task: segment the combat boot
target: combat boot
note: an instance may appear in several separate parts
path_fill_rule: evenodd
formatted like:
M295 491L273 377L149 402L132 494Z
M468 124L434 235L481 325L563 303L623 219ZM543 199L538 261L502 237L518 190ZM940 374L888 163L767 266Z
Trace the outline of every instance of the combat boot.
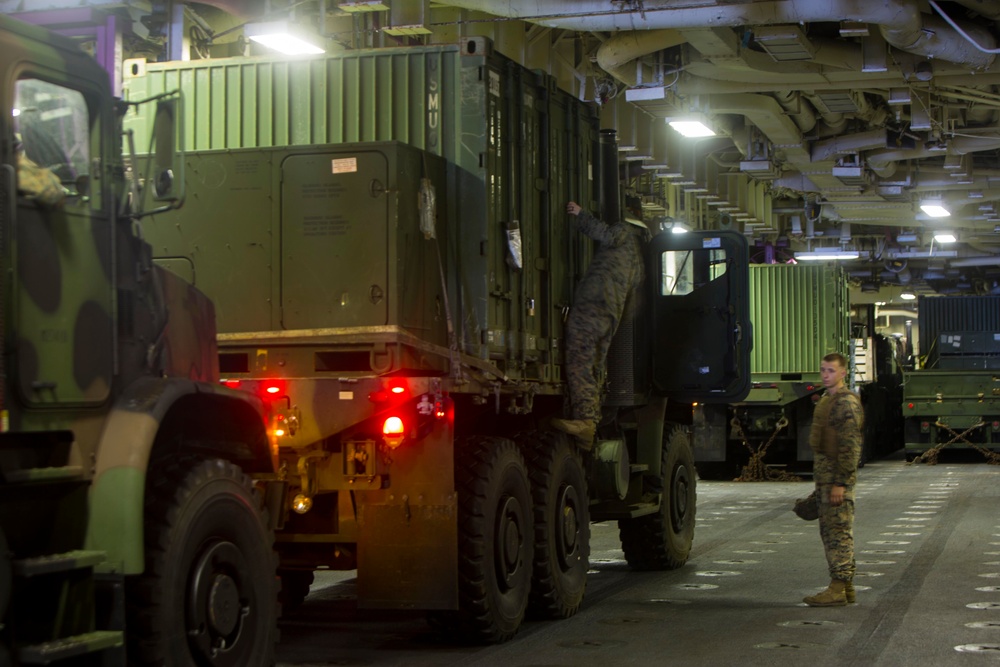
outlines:
M592 449L594 440L596 433L596 422L592 420L571 420L555 418L551 420L552 426L561 431L575 437L579 446L583 449L588 451Z
M842 580L832 580L826 589L815 595L806 597L802 600L808 605L814 607L821 607L844 606L848 603L845 595L846 582Z
M856 601L856 596L854 587L852 579L845 582L845 596L847 604L854 604Z

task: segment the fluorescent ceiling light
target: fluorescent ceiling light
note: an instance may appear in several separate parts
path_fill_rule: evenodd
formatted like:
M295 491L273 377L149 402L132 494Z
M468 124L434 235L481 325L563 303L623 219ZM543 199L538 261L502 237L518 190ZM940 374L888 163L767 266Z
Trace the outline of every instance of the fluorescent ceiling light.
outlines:
M934 238L938 243L953 243L957 240L954 234L949 232L936 232Z
M686 119L678 119L674 120L668 120L668 124L675 130L686 137L693 138L715 136L715 132L700 120Z
M855 250L844 250L836 248L822 248L812 251L797 251L794 254L796 260L814 261L831 260L844 260L859 259L860 253Z
M947 217L951 215L949 210L940 202L925 202L920 205L921 210L927 215L934 218L943 217Z
M305 35L293 25L285 21L262 23L249 23L244 26L244 33L247 38L264 46L288 55L312 55L324 53L326 50L309 41Z
M916 295L914 293L907 291L905 291L900 294L900 298L904 300L912 300L916 299Z
M674 223L671 228L671 232L674 234L681 234L686 233L690 230L687 226L682 223Z

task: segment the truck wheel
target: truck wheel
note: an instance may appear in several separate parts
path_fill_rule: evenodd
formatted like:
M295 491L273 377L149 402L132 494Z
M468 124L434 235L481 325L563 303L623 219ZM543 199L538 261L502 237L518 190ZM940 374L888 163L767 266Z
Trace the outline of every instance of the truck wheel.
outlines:
M576 613L584 597L589 560L590 519L586 475L578 448L565 437L552 433L534 433L521 439L523 451L528 462L534 508L534 562L532 586L529 604L533 614L549 618L568 618Z
M279 596L283 609L292 609L301 605L306 598L314 579L313 571L282 569L278 571L281 582L281 590Z
M530 490L526 466L522 455L513 441L504 438L476 437L460 443L455 468L456 485L459 495L459 611L457 623L467 636L480 641L494 643L506 641L515 635L524 617L529 597L533 546L533 525Z
M130 624L127 632L129 663L138 665L235 667L273 665L276 638L277 584L273 534L265 526L251 482L240 468L226 461L185 458L162 462L157 474L148 476L145 506L145 572L126 585Z
M683 565L689 557L694 533L696 502L696 478L692 452L687 434L681 427L668 425L667 435L663 446L661 474L663 482L663 491L658 512L633 519L619 520L620 537L625 557L630 567L637 570L655 570L674 569Z

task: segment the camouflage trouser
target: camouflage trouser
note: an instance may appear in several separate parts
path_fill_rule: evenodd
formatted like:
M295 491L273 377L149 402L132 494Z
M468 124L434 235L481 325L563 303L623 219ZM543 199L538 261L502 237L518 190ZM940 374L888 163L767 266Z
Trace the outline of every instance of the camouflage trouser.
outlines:
M565 353L565 367L570 396L570 419L600 420L600 381L603 374L608 351L617 323L615 315L609 312L607 305L586 302L572 307L567 323Z
M834 507L829 503L830 485L820 486L819 518L820 534L824 547L831 579L848 581L853 579L855 572L854 543L853 536L854 499L846 498L840 506Z

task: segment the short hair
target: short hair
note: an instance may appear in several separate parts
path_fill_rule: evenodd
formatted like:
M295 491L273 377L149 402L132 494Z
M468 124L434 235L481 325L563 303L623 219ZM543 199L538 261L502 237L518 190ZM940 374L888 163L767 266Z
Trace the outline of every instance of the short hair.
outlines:
M822 361L829 362L835 362L839 364L842 368L847 369L849 365L845 356L837 352L833 352L828 354L823 357Z

